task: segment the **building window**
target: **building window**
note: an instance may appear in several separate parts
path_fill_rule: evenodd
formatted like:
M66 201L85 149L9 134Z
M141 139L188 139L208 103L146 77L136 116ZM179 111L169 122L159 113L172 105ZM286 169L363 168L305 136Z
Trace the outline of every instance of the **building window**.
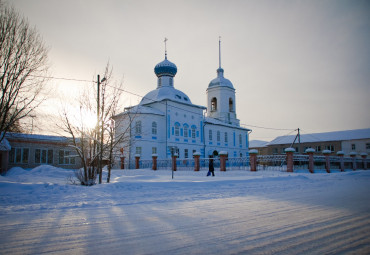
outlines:
M59 153L59 164L62 165L70 165L75 164L75 157L70 154L72 154L71 151L64 150L60 150Z
M317 152L321 152L321 146L316 146L316 150Z
M234 112L234 108L233 99L231 98L229 98L229 112Z
M160 76L158 79L158 87L161 87L162 85L162 80Z
M157 147L152 147L152 154L157 154Z
M217 142L220 142L220 131L217 131Z
M217 111L217 98L212 98L211 103L211 111Z
M352 150L356 150L356 144L351 144L351 148Z
M278 154L278 148L274 148L273 150L273 154Z
M184 137L186 137L187 139L188 135L188 125L184 125Z
M184 152L184 157L187 158L188 158L188 149L185 149Z
M180 132L180 125L177 123L175 123L175 136L179 136Z
M174 87L173 86L173 78L171 77L170 76L169 81L170 86Z
M36 149L35 152L35 163L38 164L52 164L53 162L53 150L51 149Z
M29 149L27 148L12 148L10 152L9 158L9 162L12 163L20 163L24 164L28 163L29 155Z
M142 129L141 121L136 121L135 126L135 132L138 136L139 134L140 136Z
M366 143L366 149L369 150L370 150L370 143Z
M196 130L195 126L192 126L191 131L191 136L194 140L196 137Z
M136 154L141 155L142 151L142 147L136 147L136 152L135 150Z
M229 133L225 132L225 139L224 140L226 144L228 141L228 134Z
M156 122L152 122L152 135L157 135L157 123Z
M209 130L209 140L212 141L212 130Z
M242 136L243 135L239 134L239 145L242 146Z
M328 145L324 148L327 150L329 150L333 152L334 150L335 149L333 145Z

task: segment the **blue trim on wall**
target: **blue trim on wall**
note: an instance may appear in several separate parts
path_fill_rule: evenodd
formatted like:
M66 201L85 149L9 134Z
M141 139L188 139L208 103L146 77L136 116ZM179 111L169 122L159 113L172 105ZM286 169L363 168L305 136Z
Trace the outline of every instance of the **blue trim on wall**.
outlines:
M153 136L152 139L157 140L157 137Z
M142 138L142 136L135 136L135 138Z
M168 138L170 138L170 117L168 114L167 121L167 128Z
M199 131L196 131L196 137L199 137Z
M180 128L180 136L183 136L183 128Z
M248 139L248 133L246 136L246 148L249 148Z
M196 140L192 140L192 143L196 143Z
M184 139L184 142L188 142L188 139Z
M174 135L174 127L172 127L172 135Z
M209 145L212 145L213 143L214 142L209 142Z
M233 132L233 145L235 148L236 144L236 140L235 142L236 138L235 132Z
M180 141L180 139L179 138L175 138L175 141Z
M203 131L203 127L202 129L203 125L203 121L200 121L200 126L201 138L201 142L203 142L203 138L204 136Z

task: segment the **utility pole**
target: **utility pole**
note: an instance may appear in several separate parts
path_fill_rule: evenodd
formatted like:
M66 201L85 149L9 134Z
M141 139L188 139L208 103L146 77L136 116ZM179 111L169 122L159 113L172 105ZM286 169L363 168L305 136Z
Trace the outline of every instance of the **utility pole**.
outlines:
M97 135L96 140L96 152L97 156L95 157L97 161L97 166L99 177L99 184L103 183L102 182L102 167L101 163L102 159L103 147L102 140L103 142L103 132L100 137L100 83L105 81L106 80L105 76L101 81L100 79L100 75L97 75L97 122L96 131ZM103 126L102 124L102 128L103 130Z

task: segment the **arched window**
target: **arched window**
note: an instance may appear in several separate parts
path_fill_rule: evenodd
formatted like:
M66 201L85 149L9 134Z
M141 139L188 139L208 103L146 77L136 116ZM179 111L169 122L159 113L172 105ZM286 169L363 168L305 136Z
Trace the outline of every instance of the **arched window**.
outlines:
M152 122L152 135L157 135L157 123L156 122Z
M139 134L140 136L142 129L141 121L136 121L135 126L135 132L138 136Z
M242 145L242 136L243 135L239 134L239 145Z
M209 140L212 141L212 137L213 133L212 135L212 130L209 130Z
M217 131L217 142L220 142L220 131Z
M162 79L160 76L158 79L158 87L162 87Z
M211 111L217 111L217 98L213 97L215 98L212 98L211 103Z
M179 136L180 132L180 127L179 123L175 123L175 136Z
M231 98L229 98L229 112L234 112L234 108L233 99Z
M188 126L186 123L184 126L184 137L188 137Z

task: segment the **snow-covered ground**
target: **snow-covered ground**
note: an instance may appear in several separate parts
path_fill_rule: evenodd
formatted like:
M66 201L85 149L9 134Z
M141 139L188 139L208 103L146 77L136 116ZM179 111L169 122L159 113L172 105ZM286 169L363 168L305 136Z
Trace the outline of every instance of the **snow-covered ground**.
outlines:
M71 254L370 254L370 171L347 171L343 173L337 172L329 174L323 172L311 174L305 172L289 173L274 171L262 171L258 172L240 171L216 172L216 177L205 177L206 172L180 171L175 172L175 178L171 180L171 171L165 170L156 171L148 170L113 170L112 184L105 184L86 187L67 184L67 178L73 171L43 166L30 170L14 168L5 176L0 176L0 254L40 254L44 253Z

